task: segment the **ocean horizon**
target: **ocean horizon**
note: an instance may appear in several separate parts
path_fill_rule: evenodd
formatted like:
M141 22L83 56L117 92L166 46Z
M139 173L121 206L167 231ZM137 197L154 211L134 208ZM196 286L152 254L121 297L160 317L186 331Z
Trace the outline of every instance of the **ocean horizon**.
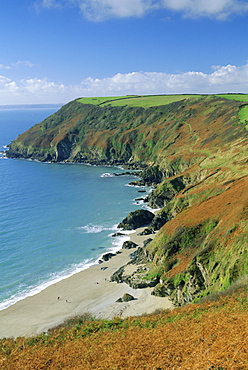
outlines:
M124 241L128 239L128 235L121 237L111 237L117 229L118 224L131 211L144 207L144 204L136 199L141 197L138 187L128 185L136 177L131 175L113 176L115 172L122 173L126 171L118 167L92 166L85 164L46 163L20 159L9 159L4 156L5 147L20 134L58 110L61 105L50 105L0 106L0 166L1 180L0 205L0 267L1 271L0 280L0 310L4 309L28 296L36 294L48 286L87 268L98 262L99 258L106 252L120 249Z

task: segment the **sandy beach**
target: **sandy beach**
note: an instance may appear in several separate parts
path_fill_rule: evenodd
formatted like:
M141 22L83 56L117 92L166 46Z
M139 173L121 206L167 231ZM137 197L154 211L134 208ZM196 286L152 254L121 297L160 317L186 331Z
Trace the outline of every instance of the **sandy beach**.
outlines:
M164 298L156 297L151 295L152 288L138 289L134 290L125 283L110 282L109 280L112 274L120 267L130 261L129 254L136 250L121 249L119 253L108 261L93 266L55 284L48 287L34 296L28 297L5 309L0 312L0 338L7 337L31 336L45 332L49 329L61 323L66 319L73 316L85 313L89 313L98 318L103 318L110 319L117 316L121 317L136 316L147 313L151 313L158 309L174 308L172 304L168 298ZM138 236L142 229L138 229L135 233L130 235L130 239L140 246L143 246L143 242L149 236ZM124 293L129 293L133 295L135 300L128 302L115 302L118 298L122 297Z

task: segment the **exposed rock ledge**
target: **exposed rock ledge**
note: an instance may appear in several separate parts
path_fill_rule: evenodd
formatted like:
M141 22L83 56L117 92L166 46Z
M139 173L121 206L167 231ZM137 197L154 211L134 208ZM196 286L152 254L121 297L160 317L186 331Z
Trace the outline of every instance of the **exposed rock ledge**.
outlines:
M152 239L150 238L146 240L145 239L143 247L138 247L137 250L130 254L131 261L125 265L121 267L111 276L110 280L113 282L121 283L125 282L131 287L135 289L139 289L149 287L155 287L159 283L159 279L156 277L149 277L149 272L152 266L148 262L148 260L144 252L145 247ZM125 248L125 245L122 246Z
M118 228L122 228L124 230L133 230L138 228L141 227L150 225L154 217L155 217L153 213L147 210L141 209L129 213L129 214L120 224L119 222Z

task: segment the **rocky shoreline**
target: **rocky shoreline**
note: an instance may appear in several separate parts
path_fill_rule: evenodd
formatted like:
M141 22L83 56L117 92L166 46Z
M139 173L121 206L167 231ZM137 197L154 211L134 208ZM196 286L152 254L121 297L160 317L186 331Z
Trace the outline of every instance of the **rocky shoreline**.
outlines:
M121 231L114 234L113 237L117 237L121 235L125 235L125 231L132 230L142 229L138 235L143 237L143 245L138 245L132 241L127 241L123 243L122 250L118 252L119 254L123 250L131 250L129 255L130 261L121 267L111 275L110 280L112 282L121 283L125 283L134 289L153 288L161 281L158 276L149 276L149 272L152 267L151 262L145 252L145 249L155 236L156 232L163 226L167 219L158 214L145 209L140 209L129 213L118 225ZM146 172L144 175L140 174L141 179L131 183L132 185L145 186L143 185L149 186L154 185L154 175L150 179ZM103 261L107 261L117 254L108 253L103 255L99 263L103 263ZM140 198L145 202L149 202L147 195L145 198ZM159 296L152 291L151 294ZM163 294L163 297L170 295L168 294ZM136 251L132 252L133 248Z

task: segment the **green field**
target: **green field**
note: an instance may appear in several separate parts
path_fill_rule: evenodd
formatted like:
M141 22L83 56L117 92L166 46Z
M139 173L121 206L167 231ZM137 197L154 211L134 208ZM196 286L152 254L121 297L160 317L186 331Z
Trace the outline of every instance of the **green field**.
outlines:
M248 102L248 94L218 94L217 96L232 100L235 100L243 102Z
M192 98L197 98L203 95L152 95L142 96L134 95L132 96L108 97L83 98L80 98L78 101L84 104L91 104L104 106L109 104L112 106L122 106L126 105L136 107L142 107L146 108L154 106L164 105L168 104L185 99Z
M248 103L248 94L220 94L222 95L217 95L219 96L227 99L234 100L246 103L247 101ZM248 105L244 105L244 106L240 108L239 115L240 121L241 123L246 125L246 129L248 129Z
M182 100L192 98L199 98L204 95L200 95L181 94L177 95L145 95L141 96L137 95L133 95L109 97L97 97L81 98L77 100L84 104L91 104L95 105L104 106L109 105L118 107L127 105L131 107L141 107L146 108L168 104ZM248 102L248 94L217 94L216 96L227 99L239 101L244 103ZM248 106L243 106L245 107L240 108L240 122L246 124L248 119Z
M240 121L242 124L246 124L245 125L246 130L248 130L248 105L245 106L241 108L239 113Z
M116 97L96 97L82 98L78 99L78 101L84 104L103 105L101 104L108 103L118 100L134 98L136 96L118 96L120 97L114 96ZM125 103L121 104L124 105L124 104Z
M110 104L112 106L122 106L126 105L131 106L138 107L138 106L147 108L148 107L163 105L168 104L185 99L202 97L204 95L196 94L178 94L174 95L129 95L125 96L103 97L90 97L77 99L80 103L87 104L100 105L102 106ZM248 102L248 94L216 94L216 96L232 100L236 100L242 102Z

